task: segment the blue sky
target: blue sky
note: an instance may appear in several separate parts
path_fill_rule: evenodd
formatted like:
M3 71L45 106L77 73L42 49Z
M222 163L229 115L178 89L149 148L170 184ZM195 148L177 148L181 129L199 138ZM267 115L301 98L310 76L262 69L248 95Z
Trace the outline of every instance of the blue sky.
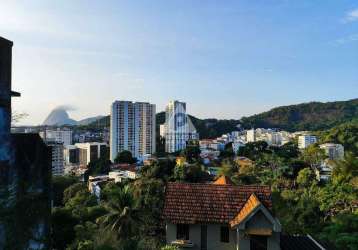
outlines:
M358 2L354 0L224 0L193 0L89 1L85 0L41 1L28 1L0 0L0 35L14 41L13 70L13 89L22 93L22 97L13 101L15 111L29 114L22 124L40 124L53 108L59 105L71 105L75 109L69 113L75 119L109 113L110 104L115 100L147 101L157 104L157 110L161 111L170 99L186 100L189 113L202 118L236 118L261 112L276 106L312 101L346 100L358 97Z

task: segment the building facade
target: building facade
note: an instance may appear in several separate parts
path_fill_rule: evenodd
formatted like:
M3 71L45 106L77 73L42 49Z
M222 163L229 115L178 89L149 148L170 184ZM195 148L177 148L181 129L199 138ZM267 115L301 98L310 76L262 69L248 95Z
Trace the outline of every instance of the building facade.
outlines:
M344 149L343 145L339 144L330 143L320 144L320 148L323 149L330 160L339 160L344 158Z
M111 107L110 138L110 158L113 162L118 153L126 150L131 152L134 157L140 158L146 155L155 153L156 149L156 106L153 104L141 102L119 101L115 101Z
M42 137L44 141L49 141L51 140L57 142L62 142L64 146L71 145L72 143L72 130L68 128L58 128L56 129L46 129L43 131L42 131L39 133L41 137Z
M317 142L317 138L316 136L308 135L302 135L298 137L298 148L300 149L304 149L308 147L309 145L314 144Z
M52 154L51 161L52 171L52 175L64 175L65 171L64 170L64 146L62 142L51 141L47 141L46 143L49 148L50 146L51 152L51 156Z
M187 142L191 140L199 140L199 135L190 120L186 113L186 103L177 101L170 101L166 108L166 117L164 129L165 129L165 148L166 152L171 153L179 151L186 148Z
M108 147L106 143L94 142L89 142L85 143L76 143L75 145L78 149L78 158L79 164L83 166L87 166L91 161L95 161L101 157L105 157L108 150Z
M246 138L246 142L255 142L256 140L256 134L255 129L250 129L252 130L247 130Z

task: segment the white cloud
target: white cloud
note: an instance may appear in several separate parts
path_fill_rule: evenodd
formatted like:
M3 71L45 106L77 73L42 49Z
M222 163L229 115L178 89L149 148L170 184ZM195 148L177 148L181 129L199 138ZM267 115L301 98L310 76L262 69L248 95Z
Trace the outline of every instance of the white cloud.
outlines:
M346 13L346 15L343 20L345 22L349 22L358 21L358 8L353 10L352 10Z
M348 35L350 36L340 38L334 41L335 44L341 45L352 42L357 42L358 40L358 34L351 34L353 35Z

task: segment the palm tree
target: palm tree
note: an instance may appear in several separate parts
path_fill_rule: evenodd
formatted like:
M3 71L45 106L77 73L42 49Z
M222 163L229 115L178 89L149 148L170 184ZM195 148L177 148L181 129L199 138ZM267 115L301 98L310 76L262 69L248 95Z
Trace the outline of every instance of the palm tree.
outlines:
M140 221L136 207L136 202L131 191L130 190L128 185L122 188L116 195L113 199L105 203L105 207L109 213L97 219L97 223L112 231L115 231L120 239L126 240L130 238L134 233L138 226Z

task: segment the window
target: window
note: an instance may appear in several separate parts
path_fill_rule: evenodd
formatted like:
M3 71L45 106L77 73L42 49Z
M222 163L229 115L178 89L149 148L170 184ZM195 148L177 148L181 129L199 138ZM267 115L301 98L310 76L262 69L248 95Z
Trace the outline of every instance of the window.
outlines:
M227 226L222 226L220 232L220 236L221 242L226 242L227 244L230 240L229 233L229 227Z
M253 250L267 250L267 237L265 236L257 236L251 235L250 238L250 249Z
M189 225L185 224L178 224L177 227L177 239L185 240L189 240Z

